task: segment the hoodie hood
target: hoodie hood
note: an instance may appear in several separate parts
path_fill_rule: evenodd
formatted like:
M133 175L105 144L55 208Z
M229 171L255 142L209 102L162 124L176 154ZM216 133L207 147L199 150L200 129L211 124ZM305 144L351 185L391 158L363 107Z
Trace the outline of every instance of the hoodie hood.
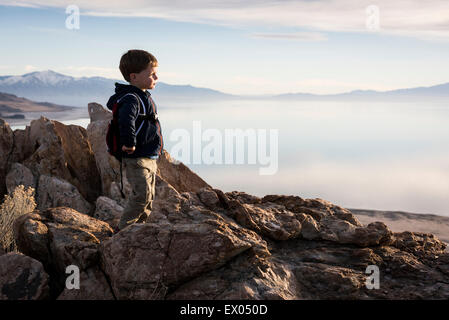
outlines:
M151 95L148 91L143 91L140 89L132 85L123 84L119 83L115 83L115 94L110 97L107 103L107 109L112 110L114 102L123 96L128 93L136 93L140 95L141 97L144 95L148 96Z

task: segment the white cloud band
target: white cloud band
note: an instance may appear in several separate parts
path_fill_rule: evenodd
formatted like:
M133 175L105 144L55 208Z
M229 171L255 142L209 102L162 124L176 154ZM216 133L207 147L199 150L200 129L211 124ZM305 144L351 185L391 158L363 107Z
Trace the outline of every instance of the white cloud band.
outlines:
M101 16L146 17L162 18L170 20L232 26L245 26L296 27L325 32L367 32L367 7L373 4L379 8L379 17L380 27L378 32L399 35L411 36L423 39L444 40L449 40L449 0L397 0L393 1L385 0L378 0L374 3L370 0L321 0L317 1L297 0L276 1L272 0L247 0L213 1L199 0L187 1L137 0L122 1L100 0L96 1L84 0L77 0L76 4L81 10L81 14ZM74 4L74 1L40 0L0 0L0 4L14 6L53 7L65 8L67 5ZM297 40L302 37L294 33L282 37ZM270 37L279 37L278 33Z

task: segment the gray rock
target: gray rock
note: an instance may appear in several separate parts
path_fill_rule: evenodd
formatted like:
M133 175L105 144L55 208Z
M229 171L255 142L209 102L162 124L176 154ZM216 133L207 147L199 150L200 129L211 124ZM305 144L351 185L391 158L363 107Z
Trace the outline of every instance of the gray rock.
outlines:
M88 104L88 110L90 118L90 122L100 121L104 121L104 120L108 121L112 119L112 112L111 112L107 110L101 105L97 103L93 102Z
M20 251L42 262L47 270L51 270L53 280L54 291L61 291L60 299L112 299L113 295L101 267L101 263L99 257L98 244L112 236L113 231L107 223L98 220L69 208L59 207L31 213L20 217L14 222L14 234L17 245ZM65 289L66 269L70 264L79 267L81 278L79 290L74 291Z
M35 178L32 173L30 169L19 163L13 163L6 177L6 183L7 189L9 194L12 194L14 190L17 186L22 185L26 188L31 187L36 190L36 185Z
M77 189L77 188L68 182L55 177L45 176L47 175L40 175L39 184L37 192L37 202L39 210L56 207L67 207L72 208L82 213L89 214L92 209L92 205L86 201Z
M110 225L112 229L117 230L120 219L124 208L115 201L107 197L102 196L97 199L96 204L96 209L93 217L102 221L106 222Z
M48 282L49 278L43 267L42 263L20 253L12 253L12 252L0 256L0 300L39 300L49 298L49 291Z

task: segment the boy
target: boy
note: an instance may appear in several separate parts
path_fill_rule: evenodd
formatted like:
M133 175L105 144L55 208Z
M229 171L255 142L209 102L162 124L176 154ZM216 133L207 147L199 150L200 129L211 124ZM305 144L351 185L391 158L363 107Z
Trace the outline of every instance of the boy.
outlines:
M107 106L111 111L115 101L119 104L118 117L122 155L122 161L125 167L126 175L131 186L132 192L120 220L118 228L120 230L136 222L140 223L146 221L152 209L152 204L155 194L155 186L157 166L156 162L163 149L163 141L160 123L157 117L157 108L148 91L154 88L158 78L156 74L158 62L152 54L142 50L130 50L121 57L119 69L129 85L115 83L115 94L109 99Z

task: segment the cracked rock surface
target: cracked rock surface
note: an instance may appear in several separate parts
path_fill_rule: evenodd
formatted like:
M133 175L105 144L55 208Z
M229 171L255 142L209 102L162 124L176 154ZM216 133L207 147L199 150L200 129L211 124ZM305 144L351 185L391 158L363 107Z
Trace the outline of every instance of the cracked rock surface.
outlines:
M106 152L104 141L105 127L111 114L97 104L90 104L91 123L87 130L54 122L44 118L33 121L28 129L11 131L6 123L0 121L0 192L7 193L7 188L24 182L38 189L39 209L18 218L14 224L14 235L20 254L0 254L0 298L5 299L291 299L449 299L449 254L444 243L432 234L412 232L393 233L382 221L363 225L349 210L321 199L304 199L298 196L272 194L260 197L238 191L226 192L212 187L183 164L174 160L165 149L158 162L155 198L151 214L145 223L134 224L118 232L116 227L126 200L119 196L120 177L117 173L117 164ZM75 265L80 271L80 290L66 288L66 267ZM371 289L367 286L371 273L366 271L374 266L379 272L379 288ZM81 140L78 148L68 148L74 138ZM76 153L84 153L84 158L78 162ZM124 176L125 195L130 193ZM44 182L54 187L42 190Z

